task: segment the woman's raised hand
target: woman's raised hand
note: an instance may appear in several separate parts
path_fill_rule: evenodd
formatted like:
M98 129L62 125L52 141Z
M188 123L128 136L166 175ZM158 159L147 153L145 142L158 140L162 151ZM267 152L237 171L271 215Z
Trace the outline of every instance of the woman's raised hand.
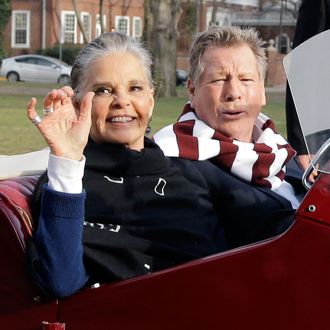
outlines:
M41 120L36 110L37 101L33 97L27 105L27 113L28 117L36 126L46 141L53 155L74 160L81 160L84 149L87 143L91 124L91 115L92 101L94 93L89 91L80 102L75 102L79 108L75 107L73 101L74 93L71 87L66 86L60 89L52 90L44 99L44 116Z

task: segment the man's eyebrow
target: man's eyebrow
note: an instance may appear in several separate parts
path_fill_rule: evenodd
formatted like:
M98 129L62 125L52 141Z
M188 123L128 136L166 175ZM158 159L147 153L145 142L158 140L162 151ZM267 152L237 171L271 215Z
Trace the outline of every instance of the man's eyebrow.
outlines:
M229 69L224 67L220 67L215 69L214 68L213 72L208 72L211 74L218 74L216 75L223 74L228 74L230 70L227 70Z
M215 72L209 73L205 76L210 79L221 77L225 77L228 76L228 72L224 70L220 70Z
M256 72L252 71L244 71L243 73L242 71L239 75L240 77L245 76L253 76L257 74Z

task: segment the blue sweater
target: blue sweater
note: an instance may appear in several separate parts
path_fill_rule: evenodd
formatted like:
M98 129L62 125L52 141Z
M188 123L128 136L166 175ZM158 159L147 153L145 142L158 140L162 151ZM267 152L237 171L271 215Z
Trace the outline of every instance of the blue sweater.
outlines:
M39 254L34 261L38 260L38 271L33 273L35 280L40 287L44 288L52 295L59 297L64 297L69 295L76 291L85 285L88 279L88 276L83 264L83 254L82 235L83 229L85 192L78 194L70 194L53 191L45 184L43 191L41 215L40 215L38 227L34 234L34 241L35 247Z

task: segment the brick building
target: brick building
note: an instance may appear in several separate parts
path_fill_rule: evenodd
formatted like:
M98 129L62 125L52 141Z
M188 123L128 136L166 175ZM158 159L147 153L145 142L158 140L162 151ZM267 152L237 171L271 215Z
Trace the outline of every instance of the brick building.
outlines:
M34 53L39 49L50 48L57 44L82 44L84 41L84 37L79 26L76 13L77 12L88 42L100 34L102 30L101 23L103 26L103 31L110 31L114 29L136 37L140 37L142 33L144 13L143 0L128 0L104 1L102 17L102 23L100 13L99 0L76 0L77 8L74 8L74 1L70 0L12 0L12 14L5 31L5 51L8 56L12 56L27 53Z
M178 43L177 66L188 70L189 66L188 54L192 39L193 32L206 30L211 22L220 25L253 26L257 29L265 43L269 52L269 69L266 81L267 86L283 85L286 79L284 74L282 62L284 55L291 50L291 46L296 24L296 18L301 1L302 0L218 0L182 0L182 13L178 25ZM197 24L193 25L191 21L192 16Z
M113 0L103 1L102 23L100 13L99 0L12 0L12 14L5 31L5 50L7 57L27 53L34 53L39 49L50 48L57 44L80 45L84 43L84 37L79 26L76 13L77 13L84 31L86 41L90 41L102 32L101 23L104 31L118 30L131 36L140 37L143 31L144 13L144 0ZM283 53L287 53L290 49L295 27L297 10L301 0L207 0L181 0L181 12L178 22L177 55L177 68L189 70L188 59L192 36L195 32L207 29L212 19L217 24L222 25L255 26L263 39L271 45L272 53L270 57L270 72L279 73L274 81L267 80L268 85L284 84L285 78L282 66ZM73 8L75 2L78 8ZM268 77L274 77L273 73Z

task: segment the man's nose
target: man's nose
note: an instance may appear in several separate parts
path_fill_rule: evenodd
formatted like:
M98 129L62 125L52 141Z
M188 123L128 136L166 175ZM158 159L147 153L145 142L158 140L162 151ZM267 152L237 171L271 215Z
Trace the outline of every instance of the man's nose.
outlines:
M239 84L239 82L234 79L231 79L227 81L226 80L224 94L225 99L227 102L231 102L241 98L241 94Z

